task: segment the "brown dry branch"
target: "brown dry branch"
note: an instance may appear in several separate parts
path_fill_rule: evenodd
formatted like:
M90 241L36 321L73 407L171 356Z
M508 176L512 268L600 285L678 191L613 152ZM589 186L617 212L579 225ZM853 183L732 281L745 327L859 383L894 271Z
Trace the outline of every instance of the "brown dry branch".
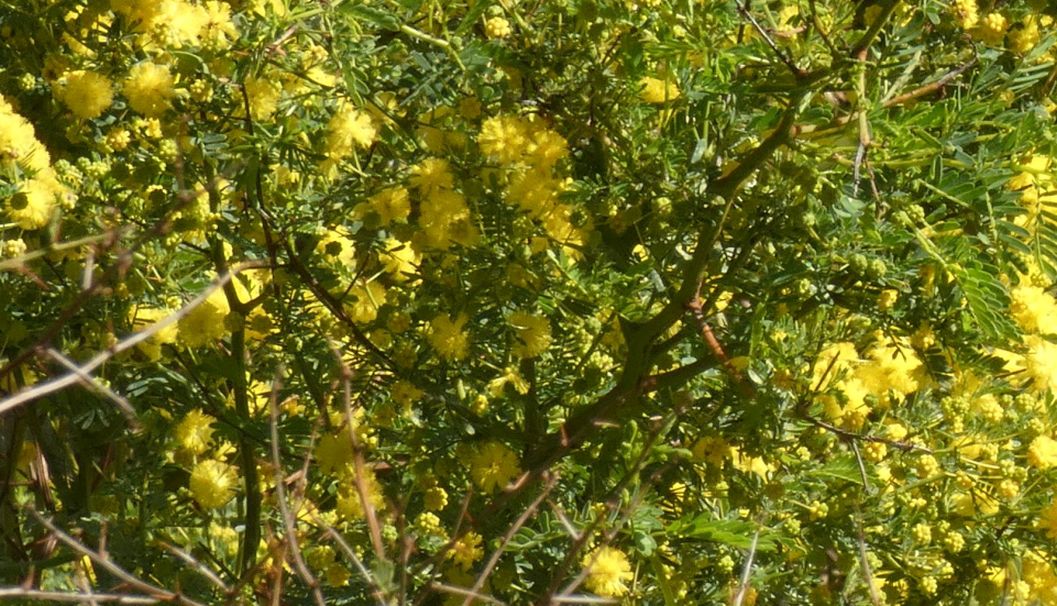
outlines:
M231 595L231 590L220 578L217 574L202 562L186 551L164 541L160 541L159 545L167 551L187 564L193 569L226 595Z
M118 409L123 413L134 431L139 432L142 428L135 410L128 401L91 375L82 372L73 361L60 352L52 348L46 350L48 355L69 371L73 373L82 385L97 392L113 402Z
M276 373L269 401L272 463L274 467L276 494L286 533L286 541L297 572L312 593L314 600L318 606L325 606L325 601L318 581L306 565L297 536L296 521L288 503L282 466L279 451L278 411L277 398L281 383L281 370Z
M481 594L462 588L442 583L433 582L430 586L431 589L444 593L456 595L465 596L469 600L478 600L489 603L505 606L505 603L491 596Z
M20 587L0 587L0 601L11 600L17 600L21 602L30 600L39 601L62 602L72 602L80 604L86 602L105 603L123 605L144 605L161 603L166 601L158 597L142 596L126 594L83 592L66 592L37 590Z
M42 525L57 539L75 551L89 558L95 564L106 570L110 574L119 579L129 586L150 596L155 597L160 601L185 606L204 606L203 604L181 594L151 584L131 574L119 566L107 557L89 548L60 529L30 506L25 510Z
M547 477L545 485L538 496L522 513L502 537L499 547L494 551L470 591L476 593L480 591L491 574L505 549L514 536L524 525L537 512L542 501L548 496L555 486L558 479L557 474L552 474ZM461 606L470 606L473 596L467 596Z
M69 373L22 390L0 401L0 414L5 413L23 404L61 390L82 381L82 377L88 375L116 355L133 347L149 338L163 329L177 322L206 300L211 294L225 285L239 272L265 266L263 262L246 262L233 267L230 271L214 280L212 284L196 297L180 309L150 326L129 336L96 355Z
M341 371L342 396L346 423L353 450L354 482L367 524L372 544L376 557L381 561L386 561L387 558L376 511L370 499L369 489L365 479L366 464L363 455L363 450L358 438L354 421L352 405L351 387L352 371L342 358L341 353L335 346L331 345L331 349Z

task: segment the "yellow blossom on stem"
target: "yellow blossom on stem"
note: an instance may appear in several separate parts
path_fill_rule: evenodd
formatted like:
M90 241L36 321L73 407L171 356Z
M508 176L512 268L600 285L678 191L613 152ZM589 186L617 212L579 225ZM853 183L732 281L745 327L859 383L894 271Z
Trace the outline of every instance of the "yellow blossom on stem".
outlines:
M464 313L453 318L442 314L437 316L431 321L427 335L429 342L442 358L450 360L460 360L468 354L469 336L464 328L468 318Z
M66 74L64 78L65 82L57 91L59 97L66 106L78 117L84 119L96 118L109 108L113 100L113 87L109 79L102 75L94 72L83 70L76 70Z
M487 492L494 492L505 487L521 472L517 455L505 445L493 441L480 446L474 453L469 462L470 474L477 486Z
M192 471L190 478L190 490L195 500L205 509L214 509L225 505L234 495L234 491L237 484L237 475L235 467L221 461L209 459L198 463Z
M367 148L373 143L377 135L377 129L369 113L357 109L343 102L334 114L328 123L325 145L325 154L334 159L339 159L351 155L355 148Z
M1035 438L1029 446L1027 454L1027 459L1030 465L1038 469L1046 470L1057 465L1057 441L1048 436L1043 435Z
M619 597L624 595L629 591L626 583L634 578L627 556L620 550L612 547L604 546L587 553L583 558L582 565L589 571L585 583L586 587L595 594L605 597Z
M664 80L648 76L643 78L639 81L642 88L640 95L643 101L652 104L660 104L677 99L680 95L680 91L676 83L670 80Z
M170 102L175 93L174 88L174 80L167 66L146 61L133 66L124 82L123 92L128 101L130 107L137 112L149 117L153 117L163 114L170 106Z

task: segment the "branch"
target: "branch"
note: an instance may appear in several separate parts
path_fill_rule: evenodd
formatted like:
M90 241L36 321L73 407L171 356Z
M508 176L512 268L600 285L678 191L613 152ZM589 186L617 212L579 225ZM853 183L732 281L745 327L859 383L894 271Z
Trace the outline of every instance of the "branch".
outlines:
M227 273L217 278L208 288L182 308L141 331L135 333L98 354L69 374L44 382L18 392L0 402L0 415L28 402L63 389L81 381L81 377L90 373L116 355L133 347L180 320L201 304L214 292L230 281L237 273L253 268L265 266L259 262L247 262L234 267Z
M160 603L167 600L156 597L107 593L46 591L30 589L19 587L0 587L0 601L10 599L61 602L74 602L80 604L87 602L109 603L123 605L143 605Z
M522 513L503 536L500 545L491 556L470 590L471 594L466 597L461 606L470 606L475 596L483 587L505 549L514 536L522 527L537 511L541 502L546 498L556 485L557 475L552 475L547 479L547 483L537 497Z
M269 400L272 462L274 469L274 477L276 489L276 495L286 532L291 554L298 574L310 589L317 606L325 606L325 600L322 594L319 583L307 566L304 560L297 537L296 522L287 500L285 483L279 451L278 412L277 401L281 374L277 373Z
M159 601L164 601L185 606L205 606L200 603L177 593L153 585L134 576L107 558L85 546L58 528L50 521L42 516L32 507L28 507L27 511L59 540L75 551L91 559L93 563L103 568L110 574L126 583L130 586L151 596L157 596Z

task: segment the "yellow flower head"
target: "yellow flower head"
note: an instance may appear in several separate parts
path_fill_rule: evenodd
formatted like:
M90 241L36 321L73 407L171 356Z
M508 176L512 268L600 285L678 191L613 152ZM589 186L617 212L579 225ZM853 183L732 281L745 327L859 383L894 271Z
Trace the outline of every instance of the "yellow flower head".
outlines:
M47 168L47 172L39 177L23 181L19 186L18 192L7 200L6 213L10 220L18 225L21 229L30 230L39 229L47 225L56 207L60 197L65 193L65 189L55 179L51 171Z
M1011 293L1011 304L1010 309L1011 315L1025 333L1051 334L1057 333L1057 301L1042 288L1037 286L1022 284L1014 288Z
M451 190L454 186L454 180L448 161L440 158L427 158L411 168L410 183L424 195L429 195L439 190Z
M494 492L507 486L520 472L518 457L511 449L501 443L493 441L481 445L472 455L469 462L470 474L477 486L487 492Z
M96 118L109 108L113 100L113 88L109 79L102 75L89 71L78 70L66 73L64 85L60 86L57 92L60 99L77 117L84 119Z
M377 135L377 129L370 114L343 103L337 110L328 123L325 150L326 154L333 159L338 159L351 155L356 147L367 148L373 143Z
M212 509L222 507L232 498L237 482L236 467L220 461L209 459L198 463L192 471L190 478L190 489L193 497L203 508Z
M529 134L527 126L523 120L516 116L496 116L483 121L477 141L482 152L491 160L504 165L508 165L519 161L529 146Z
M476 532L470 531L465 534L454 543L447 555L448 559L453 560L455 564L464 570L469 570L476 561L480 560L483 556L483 550L481 546L482 540L482 536Z
M1029 446L1027 454L1027 459L1030 465L1038 469L1045 470L1057 465L1057 441L1044 434L1035 438Z
M206 452L212 445L212 435L214 430L211 425L214 419L197 408L187 414L176 426L174 432L175 441L179 448L191 454L196 455Z
M213 342L223 337L226 333L225 320L230 311L229 305L223 289L216 289L208 298L178 321L179 338L182 343L188 347L199 347Z
M130 107L135 111L149 117L159 116L169 108L171 99L174 95L174 80L167 66L155 64L146 60L134 66L130 71L124 83L123 92L128 101Z
M380 219L383 225L388 225L393 222L406 222L410 212L410 203L408 189L401 187L392 187L384 190L368 198L370 208Z
M640 83L642 88L640 95L643 101L653 104L660 104L677 99L680 95L680 91L676 83L670 80L663 80L649 76L641 78Z
M1029 351L1023 356L1023 364L1027 377L1035 389L1039 391L1051 390L1057 393L1057 345L1037 336L1030 336L1024 339Z
M229 47L232 39L237 38L238 32L232 21L230 7L227 3L216 0L208 0L204 6L203 20L199 34L203 46L217 50Z
M461 360L467 355L469 346L469 336L464 328L469 318L464 314L460 314L454 319L441 313L431 321L427 337L432 346L442 358L450 360Z
M551 329L549 321L546 317L518 311L510 315L509 320L517 331L517 341L513 348L515 355L524 358L534 358L546 351L551 342Z
M359 520L365 518L364 500L361 496L356 484L355 477L350 474L350 477L346 478L339 490L336 507L338 513L347 520ZM365 468L362 478L365 489L365 497L372 510L377 511L382 510L385 506L384 494L373 470L369 468Z
M616 548L608 547L601 547L586 554L582 561L582 565L589 569L585 584L588 589L599 596L608 597L619 597L625 595L628 591L627 582L633 579L630 562L625 554Z
M161 345L176 343L178 335L178 327L176 323L172 323L154 334L146 340L138 344L137 348L151 361L158 361L161 357ZM134 310L132 321L138 330L144 329L171 315L172 311L167 309L148 307L140 307Z
M485 33L488 38L493 39L504 38L508 36L512 33L512 29L508 21L502 17L497 16L488 19L485 23Z

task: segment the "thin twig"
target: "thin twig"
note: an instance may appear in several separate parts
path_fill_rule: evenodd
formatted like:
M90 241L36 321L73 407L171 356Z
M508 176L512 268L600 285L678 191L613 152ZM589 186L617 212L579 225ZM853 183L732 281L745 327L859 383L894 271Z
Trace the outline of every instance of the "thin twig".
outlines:
M156 586L136 577L105 557L87 547L61 530L50 521L42 516L33 507L27 507L27 511L59 540L75 551L91 559L93 563L99 565L112 575L140 591L152 596L158 596L163 601L186 606L205 606L200 603L180 594Z
M21 390L0 402L0 415L28 402L63 389L81 381L81 376L89 374L117 354L127 350L148 339L165 328L181 319L206 300L211 294L225 285L238 273L244 270L266 266L259 262L247 262L234 267L227 273L219 277L197 297L182 308L144 329L129 336L98 354L69 374L37 384L30 388Z
M540 503L546 498L556 485L557 475L552 473L543 489L537 497L522 513L502 537L500 545L491 556L471 589L471 593L477 593L484 586L505 549L514 536L522 527L538 510ZM470 606L473 596L467 596L461 606Z
M807 415L803 415L804 419L813 424L836 434L840 437L849 440L858 440L869 442L879 443L894 447L903 451L917 451L932 454L932 450L926 447L906 442L898 441L866 434L861 434L846 430L816 418Z
M548 499L548 504L560 522L573 540L575 541L580 539L580 534L572 524L560 506L549 500Z
M338 363L341 372L342 396L347 427L353 451L354 483L363 510L372 544L376 557L381 561L387 561L380 525L372 502L371 504L369 489L365 476L366 465L363 456L363 452L357 435L352 410L351 383L352 371L344 361L336 348L332 347L332 352Z
M741 606L747 592L751 575L753 563L758 543L759 535L758 528L754 533L752 541L747 554L745 564L741 575L739 589L732 603L732 606Z
M868 587L871 601L874 606L880 606L882 602L877 588L875 585L873 572L868 560L867 553L867 548L861 518L861 514L856 507L856 513L855 520L856 524L858 548L860 559L860 563L864 577Z
M748 20L753 27L783 64L786 65L797 79L802 78L807 75L805 71L795 64L792 58L780 49L774 41L752 15L749 9L749 1L737 2L737 10L744 18Z
M476 593L470 590L442 583L433 582L429 588L445 593L466 596L468 599L479 600L494 604L505 605L505 603L491 596Z
M66 592L37 590L14 586L15 587L0 587L0 601L7 600L27 600L61 602L71 602L82 603L86 601L124 605L140 605L155 604L165 601L162 598L124 594L81 592Z
M139 432L142 428L135 410L126 399L92 376L81 371L76 364L60 352L52 348L47 348L48 355L69 371L73 373L84 386L97 392L111 400L124 415L135 432Z
M372 593L380 606L386 606L386 602L383 594L381 590L374 581L370 573L348 543L335 529L313 513L313 521L318 525L323 528L324 532L333 540L340 550L353 564L365 579L372 589Z
M203 563L185 551L164 541L160 541L159 544L172 554L191 566L214 585L226 594L230 594L231 590L216 574Z
M296 522L289 506L286 495L285 483L279 451L278 410L277 400L281 378L281 370L276 373L269 401L272 463L274 467L276 494L286 533L289 552L299 575L312 592L313 598L317 606L326 606L319 582L308 568L304 560L297 537Z

